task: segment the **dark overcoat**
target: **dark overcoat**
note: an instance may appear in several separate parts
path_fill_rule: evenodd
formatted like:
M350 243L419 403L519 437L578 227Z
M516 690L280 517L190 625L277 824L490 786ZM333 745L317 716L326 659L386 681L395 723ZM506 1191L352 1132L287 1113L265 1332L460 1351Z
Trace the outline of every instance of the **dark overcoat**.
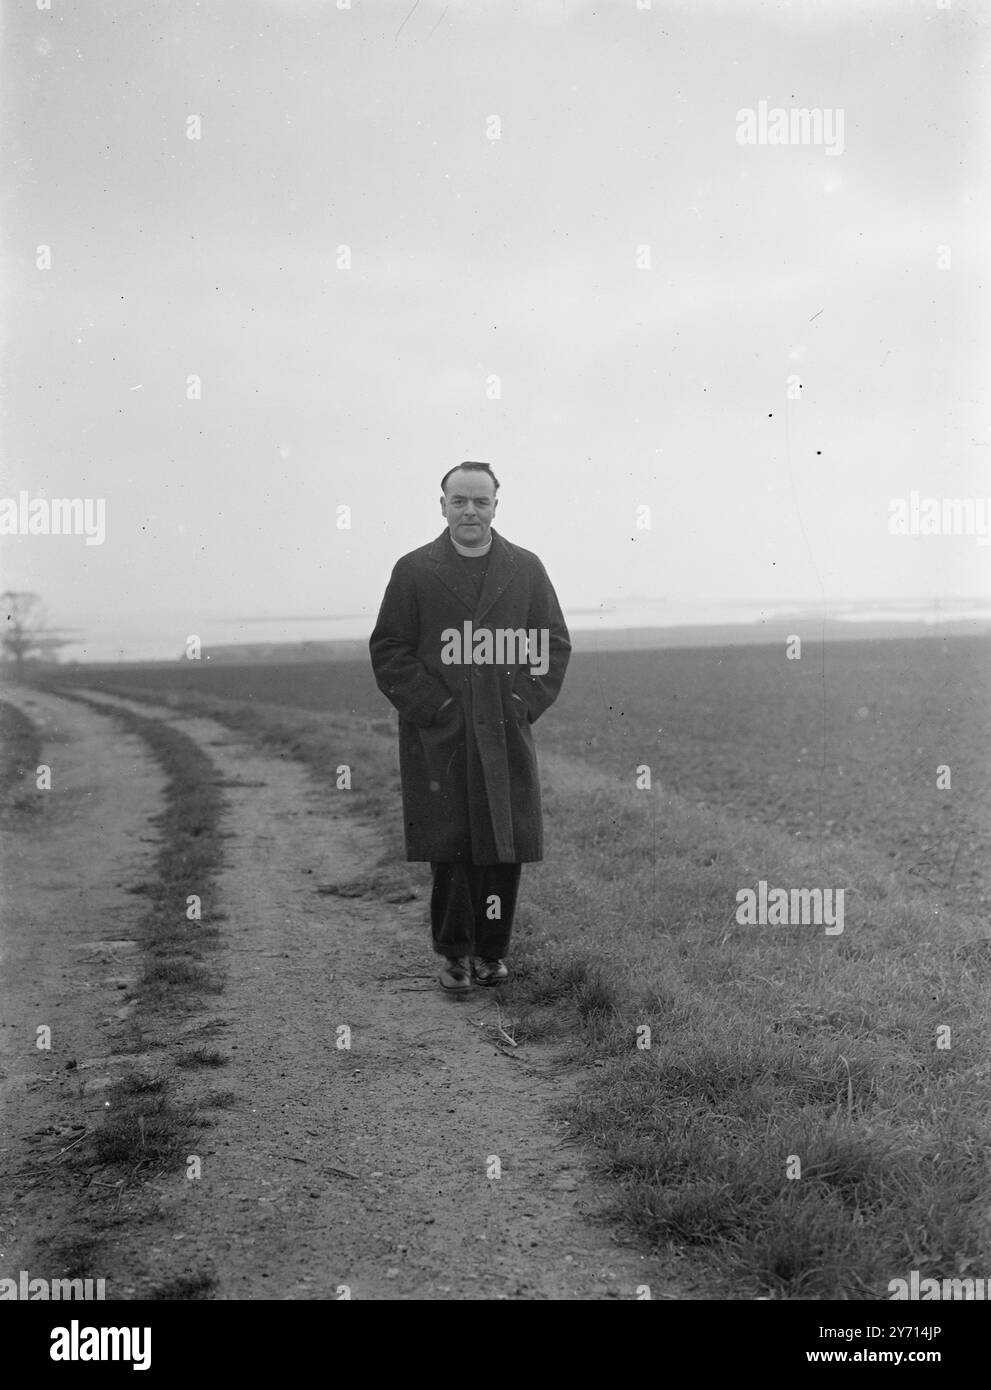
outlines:
M538 556L508 542L493 529L488 569L478 603L446 529L436 540L402 557L394 567L369 644L376 683L399 713L399 749L407 860L474 862L480 864L539 861L544 851L538 770L530 725L557 699L570 656L571 640L554 590ZM532 660L502 664L451 664L442 660L446 631L463 629L469 620L474 628L546 630L547 673L532 674Z

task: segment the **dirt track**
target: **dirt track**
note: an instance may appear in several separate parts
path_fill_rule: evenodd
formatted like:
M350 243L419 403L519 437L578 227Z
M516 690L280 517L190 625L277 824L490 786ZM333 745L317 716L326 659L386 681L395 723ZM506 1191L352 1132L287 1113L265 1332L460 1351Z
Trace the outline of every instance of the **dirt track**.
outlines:
M101 1121L106 1087L118 1063L107 1044L131 1011L124 997L137 978L139 951L133 932L142 904L126 890L150 874L158 838L150 819L159 805L165 779L139 739L114 729L105 718L73 702L4 689L40 727L43 761L52 768L52 789L36 790L33 776L21 796L28 809L6 819L3 829L2 892L0 896L0 1097L0 1269L52 1278L63 1271L39 1267L33 1257L38 1249L65 1249L85 1240L85 1221L74 1207L74 1189L62 1169L62 1151ZM40 1027L50 1027L50 1048L38 1047Z
M301 767L253 750L217 723L140 705L140 713L174 722L206 749L227 784L225 865L219 881L225 989L183 1033L231 1056L223 1070L182 1074L183 1094L191 1098L221 1084L237 1097L195 1141L202 1178L170 1173L123 1197L118 1226L101 1259L110 1297L136 1298L179 1276L212 1275L217 1298L338 1298L419 1299L633 1299L645 1283L654 1298L691 1297L678 1272L619 1243L609 1225L586 1221L606 1196L550 1111L571 1084L548 1051L530 1046L509 1057L492 1042L498 1002L480 991L469 1003L455 1003L438 993L422 902L388 903L320 895L317 886L356 878L382 851L374 834L349 818L344 794L320 794ZM123 939L142 909L126 887L145 873L153 846L141 843L162 784L151 760L109 718L52 697L34 697L69 743L77 775L71 814L54 812L27 843L21 830L4 894L3 950L19 963L3 988L5 1086L19 1160L27 1160L26 1130L37 1127L39 1107L75 1108L69 1123L91 1123L86 1100L58 1079L31 1091L36 1071L58 1072L59 1060L17 1064L8 1042L13 1028L19 1047L40 1006L57 996L65 1030L75 1029L83 1052L100 1054L100 1018L119 980L68 989L82 940ZM59 1209L53 1188L24 1196L24 1177L8 1223L5 1268L27 1267L41 1209ZM152 1038L143 1064L167 1068L176 1037ZM38 864L74 853L67 873L38 882ZM121 1075L103 1033L101 1075ZM341 1025L350 1027L350 1050L337 1046ZM30 901L31 932L21 927Z

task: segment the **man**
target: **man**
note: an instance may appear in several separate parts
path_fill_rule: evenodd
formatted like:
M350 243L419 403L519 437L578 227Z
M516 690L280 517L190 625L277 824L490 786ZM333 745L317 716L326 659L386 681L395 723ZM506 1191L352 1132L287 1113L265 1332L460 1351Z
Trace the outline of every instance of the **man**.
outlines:
M399 746L407 860L428 860L432 866L431 924L434 949L444 960L439 983L449 994L465 996L475 984L499 985L508 978L506 959L523 863L542 860L542 821L538 772L530 725L554 702L560 690L571 651L570 638L553 588L537 555L511 544L492 528L499 484L488 463L463 463L443 476L440 506L448 527L432 542L402 557L393 570L369 644L377 685L399 712Z

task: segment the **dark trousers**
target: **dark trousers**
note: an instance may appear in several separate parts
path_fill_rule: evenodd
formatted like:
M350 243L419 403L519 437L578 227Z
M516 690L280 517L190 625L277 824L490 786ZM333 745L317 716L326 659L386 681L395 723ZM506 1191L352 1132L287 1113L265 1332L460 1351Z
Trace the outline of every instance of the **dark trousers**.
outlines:
M502 959L507 955L520 882L522 865L518 863L479 865L462 862L432 862L433 884L431 899L431 921L434 951L449 958L475 955L491 960Z

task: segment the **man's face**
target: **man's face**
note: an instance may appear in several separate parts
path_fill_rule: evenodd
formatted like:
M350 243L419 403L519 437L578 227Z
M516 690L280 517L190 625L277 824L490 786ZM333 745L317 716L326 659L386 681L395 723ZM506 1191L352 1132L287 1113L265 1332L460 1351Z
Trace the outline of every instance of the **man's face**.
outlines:
M467 547L485 546L489 539L491 525L498 503L492 478L485 472L459 469L449 477L445 494L441 497L441 511L447 522L452 539Z

